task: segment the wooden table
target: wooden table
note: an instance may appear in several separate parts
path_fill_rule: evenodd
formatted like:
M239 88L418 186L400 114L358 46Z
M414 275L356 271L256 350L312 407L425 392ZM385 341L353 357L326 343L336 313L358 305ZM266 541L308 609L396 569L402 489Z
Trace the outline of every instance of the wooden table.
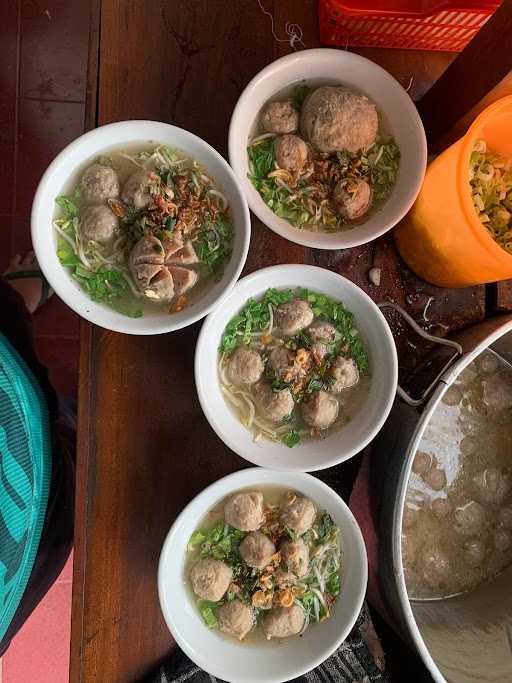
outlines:
M247 465L218 439L203 416L196 395L193 374L194 347L200 323L174 334L151 337L134 337L110 333L82 322L81 335L79 437L71 669L71 682L127 683L135 681L169 653L173 644L159 610L156 581L157 562L162 542L174 518L187 502L213 480ZM226 155L228 123L236 100L251 77L268 63L291 50L290 44L273 39L269 17L261 13L257 0L173 2L169 0L92 0L87 126L91 127L123 119L153 119L170 122L193 131ZM454 291L441 290L418 280L399 260L389 235L369 245L338 252L318 251L291 244L269 231L253 216L251 246L245 273L277 263L310 263L347 275L377 301L392 298L421 320L426 303L432 297L428 310L429 325L446 332L485 317L485 287ZM417 98L424 94L452 60L453 54L368 50L359 51L387 68ZM283 35L286 20L301 25L305 47L318 46L316 0L267 0L279 37ZM347 495L359 460L328 471L321 476ZM407 365L415 362L405 331L392 321L402 361ZM370 286L366 272L373 264L383 267L381 287Z

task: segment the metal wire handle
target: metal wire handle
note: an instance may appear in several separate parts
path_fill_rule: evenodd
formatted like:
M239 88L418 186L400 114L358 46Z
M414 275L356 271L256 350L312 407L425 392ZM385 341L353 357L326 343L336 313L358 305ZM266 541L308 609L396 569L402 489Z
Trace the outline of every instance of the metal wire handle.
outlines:
M463 349L461 345L454 341L432 335L427 332L417 324L415 320L404 310L394 302L387 301L377 304L380 309L392 308L399 314L420 337L437 344L447 346L455 349L455 353L451 356L428 387L424 390L419 398L414 398L404 389L399 384L397 387L397 392L401 399L409 405L413 407L418 407L424 404L433 392L444 373L454 364L457 359L463 355Z

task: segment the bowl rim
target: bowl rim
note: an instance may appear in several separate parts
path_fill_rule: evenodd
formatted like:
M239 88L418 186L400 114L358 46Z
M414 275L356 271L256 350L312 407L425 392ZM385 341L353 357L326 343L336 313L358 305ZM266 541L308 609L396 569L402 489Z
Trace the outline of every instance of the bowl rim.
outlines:
M388 323L380 309L367 293L349 279L335 272L325 268L304 264L280 264L257 270L240 279L230 292L229 297L236 297L239 289L261 276L261 274L276 270L288 272L302 270L320 272L324 276L338 278L341 282L369 304L381 326L383 334L392 351L389 358L392 365L393 380L389 387L384 409L371 429L367 431L365 437L360 443L349 448L341 455L331 458L327 463L315 463L315 467L299 468L282 467L276 466L275 471L312 472L320 471L337 465L348 460L364 449L376 436L384 424L390 412L395 399L398 382L398 360L395 342ZM247 454L242 446L228 435L221 431L217 423L201 381L200 364L205 352L206 340L211 333L210 328L220 309L216 309L208 315L203 324L196 343L194 363L194 372L197 395L204 415L212 428L223 443L245 460L257 466L261 466L257 458ZM262 292L248 295L257 298ZM243 306L245 302L241 302L237 310ZM268 282L272 281L269 275Z
M55 284L52 271L42 258L38 263L42 273L59 298L82 318L106 330L139 336L163 334L188 327L209 314L229 293L240 276L246 261L249 249L251 234L251 223L248 203L240 181L227 161L212 145L192 132L169 123L146 119L129 119L99 126L82 134L61 150L49 164L39 182L33 199L31 211L31 239L37 256L40 244L47 234L40 224L39 217L41 207L46 200L54 173L66 160L68 156L85 145L91 140L97 137L98 132L111 131L129 127L134 128L143 127L158 135L157 129L166 129L170 134L177 133L201 147L220 164L223 173L231 178L239 202L243 219L238 227L241 240L241 257L232 274L226 281L225 287L221 294L208 305L201 305L201 298L198 302L198 309L194 314L180 322L173 322L173 316L169 314L169 322L163 321L147 329L131 325L132 318L125 316L118 318L118 322L113 321L109 324L98 322L94 314L89 314L87 310L76 310L75 297ZM80 298L90 301L84 291L77 287ZM144 139L144 131L137 138ZM91 155L80 162L86 161ZM76 166L70 173L76 171Z
M161 611L167 626L177 644L191 660L208 673L231 683L244 683L226 677L226 671L219 670L215 667L206 669L201 662L196 661L194 650L182 636L176 625L173 615L165 610L164 589L165 580L164 574L168 552L173 552L172 548L179 537L180 527L183 520L194 507L210 494L218 493L223 497L244 487L256 485L264 476L275 480L276 485L282 485L279 471L258 467L250 467L229 474L213 482L194 496L178 515L172 524L164 540L158 562L157 575L158 594ZM353 534L351 544L359 566L359 583L354 600L355 608L351 618L329 646L305 668L301 667L290 671L284 677L274 678L248 678L246 682L255 683L285 683L314 669L328 659L346 639L356 622L364 603L368 580L368 560L366 547L361 529L355 517L347 504L336 491L323 481L306 472L290 472L293 478L292 487L300 488L300 484L296 486L295 481L303 482L305 488L317 487L323 490L338 507L352 528ZM207 512L206 508L196 514L198 520ZM301 490L301 492L314 498L314 494L309 494L307 490Z
M329 48L320 47L298 51L278 58L259 71L248 83L237 100L229 125L228 144L230 164L241 183L251 210L267 228L284 238L294 243L309 247L328 250L345 249L369 243L389 231L401 221L411 208L421 188L426 171L428 155L426 135L423 124L413 100L395 77L377 63L356 53ZM240 145L237 135L238 121L240 117L240 111L251 94L258 86L260 81L276 70L284 69L288 64L301 59L315 59L321 56L330 56L335 63L359 62L366 65L380 78L387 81L390 88L394 88L396 95L400 100L404 110L408 112L411 124L414 128L418 144L419 163L416 176L416 181L409 191L406 200L402 202L402 207L391 222L383 223L380 228L376 229L370 238L350 238L350 229L331 236L343 235L342 242L334 240L328 243L319 244L315 231L297 229L289 222L276 216L266 205L260 196L256 197L246 192L247 180L236 162L236 158Z

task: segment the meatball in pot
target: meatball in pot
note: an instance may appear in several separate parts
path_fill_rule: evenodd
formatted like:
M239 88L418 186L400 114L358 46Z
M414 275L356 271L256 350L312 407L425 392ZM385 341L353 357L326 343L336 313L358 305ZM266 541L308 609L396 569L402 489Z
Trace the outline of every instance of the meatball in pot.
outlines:
M304 625L305 619L305 615L303 609L299 606L295 604L290 607L277 607L270 610L265 616L262 623L263 630L267 639L278 638L286 638L300 633Z
M120 188L116 171L111 167L100 164L93 164L87 168L82 177L81 182L81 190L83 199L89 203L103 203L110 199L114 199L118 197Z
M274 543L265 534L258 532L251 532L241 542L239 548L240 555L247 565L254 568L261 569L268 565L272 557L276 551Z
M306 144L299 136L289 134L281 136L276 139L274 145L276 161L279 167L292 173L300 173L306 164L308 159L308 149Z
M219 627L221 631L239 640L243 640L252 628L255 622L253 609L239 600L235 599L226 603L219 608L217 616L218 616Z
M239 346L231 355L228 362L227 374L231 382L236 385L250 385L256 383L262 376L264 369L264 365L259 353L245 346Z
M312 526L316 516L316 509L313 503L310 499L303 497L296 497L284 505L281 510L280 515L281 523L286 527L297 534L302 535L308 531Z
M296 299L281 304L276 308L275 317L275 323L285 336L293 336L310 325L313 321L314 315L310 304L302 299Z

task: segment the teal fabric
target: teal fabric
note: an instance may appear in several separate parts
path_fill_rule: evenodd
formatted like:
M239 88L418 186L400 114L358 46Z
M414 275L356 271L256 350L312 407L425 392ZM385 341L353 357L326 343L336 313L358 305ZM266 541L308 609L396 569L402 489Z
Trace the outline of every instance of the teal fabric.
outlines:
M25 362L0 332L0 640L3 638L24 593L35 561L46 513L51 476L51 437L46 402L39 386Z

